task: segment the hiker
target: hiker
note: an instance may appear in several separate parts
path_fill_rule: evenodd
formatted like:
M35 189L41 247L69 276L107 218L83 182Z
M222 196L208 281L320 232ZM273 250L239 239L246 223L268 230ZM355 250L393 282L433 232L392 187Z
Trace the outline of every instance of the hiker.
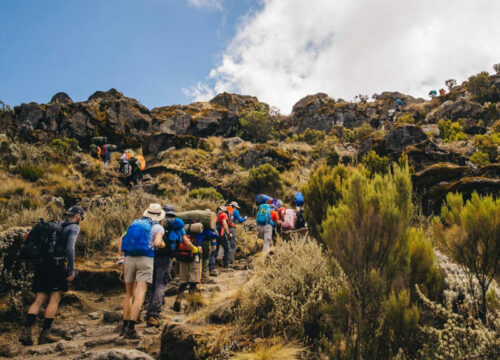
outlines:
M120 166L119 171L122 173L127 176L131 175L132 170L130 164L129 165L129 160L132 156L132 154L130 150L124 150L124 151L120 157L119 162Z
M239 209L240 209L239 205L236 201L232 201L227 207L228 215L228 222L229 230L232 235L230 239L230 257L229 262L232 263L234 259L235 251L236 253L237 237L237 231L236 225L240 223L244 223L246 221L246 217L242 218L239 213Z
M209 263L211 252L216 250L218 234L215 229L204 229L201 234L196 234L198 242L202 247L202 282L209 282L208 278L209 268Z
M113 146L110 144L104 144L101 149L101 158L104 162L105 169L106 168L107 168L111 160L112 148Z
M219 235L217 241L216 248L211 252L209 264L210 276L217 276L217 272L215 270L215 265L219 250L222 245L224 250L223 263L224 268L227 268L229 265L229 240L232 235L229 230L227 221L228 217L227 210L224 206L219 206L217 209L217 223L216 228Z
M396 105L395 110L396 112L400 111L400 109L403 105L403 101L399 98L397 99L396 100Z
M256 218L258 233L258 237L264 240L263 252L268 252L269 250L273 234L273 229L274 223L272 219L271 210L272 198L258 207ZM277 218L276 211L274 213Z
M44 250L39 261L36 264L32 288L37 297L29 308L26 317L26 321L21 333L19 340L23 345L28 346L33 345L32 334L32 328L36 320L36 318L43 304L48 298L48 304L45 311L44 316L43 326L38 339L38 344L54 343L62 339L54 335L51 331L52 324L58 309L62 294L68 290L68 282L74 281L75 273L75 244L80 230L79 223L83 221L85 212L80 206L75 205L68 209L64 214L66 218L63 222L58 224L57 234L53 248ZM27 235L27 240L31 235L31 233ZM39 243L44 240L39 239Z
M171 224L171 230L169 236L169 240L177 244L177 258L179 262L179 280L180 284L178 294L173 306L173 310L177 312L181 312L182 301L184 298L184 293L188 286L188 284L190 293L197 291L197 285L199 284L201 272L200 265L200 253L202 252L201 247L198 247L197 238L191 238L186 234L184 221L177 217Z
M119 257L117 264L122 266L122 272L120 276L125 284L126 291L123 309L123 325L119 327L120 335L127 339L142 339L135 328L139 313L141 309L147 289L148 284L152 284L154 265L154 256L155 248L164 248L163 236L165 232L164 228L160 223L165 217L165 213L160 204L151 203L148 208L144 211L142 219L135 219L128 228L126 233L122 238L120 247L124 257Z
M446 93L444 89L442 87L439 91L440 96L444 96Z
M170 246L165 246L167 247L157 249L154 254L153 279L148 298L148 308L146 313L147 325L156 327L160 326L159 318L164 297L164 291L167 284L171 279L172 259L174 257L175 249ZM176 217L175 208L173 205L165 205L163 209L165 213L163 242L167 245L171 243L168 238L172 223Z

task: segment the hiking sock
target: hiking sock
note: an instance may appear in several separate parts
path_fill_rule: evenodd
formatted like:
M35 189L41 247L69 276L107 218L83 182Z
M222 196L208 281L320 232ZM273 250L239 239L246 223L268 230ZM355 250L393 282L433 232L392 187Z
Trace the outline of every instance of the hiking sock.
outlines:
M192 291L196 290L197 286L197 283L191 283L189 284L190 286L190 291Z
M129 320L123 320L123 328L127 328L128 326Z
M179 293L183 293L187 288L188 283L187 285L187 283L184 283L180 285L179 289Z
M135 331L135 327L136 321L130 320L128 322L128 329L131 331Z
M42 329L45 330L47 330L51 328L52 324L54 319L52 318L44 318L43 327Z
M34 314L29 314L29 312L26 316L26 320L25 325L26 327L30 327L33 326L36 320L36 315Z

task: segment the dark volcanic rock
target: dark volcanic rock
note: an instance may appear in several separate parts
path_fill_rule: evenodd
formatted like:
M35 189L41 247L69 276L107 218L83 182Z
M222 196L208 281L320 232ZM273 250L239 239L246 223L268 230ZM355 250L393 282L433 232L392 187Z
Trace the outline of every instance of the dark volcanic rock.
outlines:
M53 96L50 102L51 103L70 104L74 103L73 102L73 100L67 94L63 92L59 92Z
M462 166L466 165L467 159L462 155L446 151L430 140L423 141L425 142L409 146L405 149L404 153L408 158L408 162L416 171L420 171L436 163L451 162Z
M199 335L195 334L190 328L184 325L176 323L168 324L164 327L161 337L161 360L187 360L196 359L195 352L195 348L197 344L196 339Z
M417 189L427 188L432 186L437 185L442 182L448 182L457 180L470 174L471 168L464 166L459 166L454 164L448 163L439 163L432 165L422 171L419 172L412 176L412 180L413 186Z
M435 109L428 114L425 120L428 123L436 123L442 119L449 119L453 121L456 121L461 118L479 120L483 118L484 114L484 110L482 106L478 103L472 101L465 98L460 98L455 101L450 100L445 102Z
M437 186L423 195L422 198L422 207L425 215L435 214L439 213L448 193L453 192L463 193L464 199L470 199L472 192L477 192L479 195L496 194L500 193L500 179L493 179L482 177L466 177L457 181L449 183L445 183Z
M272 165L277 169L281 171L287 169L291 167L293 162L293 158L286 152L277 148L264 144L257 144L254 145L239 157L239 161L242 166L248 169L256 167L268 163Z

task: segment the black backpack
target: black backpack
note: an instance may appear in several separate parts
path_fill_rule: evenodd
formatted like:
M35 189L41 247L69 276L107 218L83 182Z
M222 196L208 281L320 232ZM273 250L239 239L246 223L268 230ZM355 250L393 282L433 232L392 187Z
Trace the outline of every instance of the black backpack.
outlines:
M21 246L21 255L24 260L31 262L38 262L44 259L53 258L61 247L62 234L63 228L72 223L66 223L60 224L54 221L45 222L44 219L41 219L26 236Z
M303 209L300 209L296 214L295 229L299 229L305 227L306 223L304 216Z

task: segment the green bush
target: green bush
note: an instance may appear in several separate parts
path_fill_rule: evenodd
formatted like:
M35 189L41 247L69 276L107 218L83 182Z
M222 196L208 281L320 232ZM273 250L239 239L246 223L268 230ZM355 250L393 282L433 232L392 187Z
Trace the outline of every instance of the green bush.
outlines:
M355 140L354 131L350 129L346 128L341 125L333 125L329 133L329 136L334 136L340 141L344 143L347 142L352 142Z
M209 187L207 188L202 188L194 189L189 192L188 197L190 199L206 199L215 201L219 201L223 200L223 196L214 188L213 187Z
M73 138L65 138L61 139L56 139L52 140L49 144L49 147L53 149L54 151L60 155L71 155L73 152L78 150L78 140L77 140Z
M273 193L278 194L282 192L283 184L278 171L275 167L269 164L265 164L255 168L251 169L249 173L248 186L254 191L260 193Z
M297 135L297 140L299 141L309 143L307 144L313 145L317 144L319 141L323 141L325 139L326 135L325 131L307 128L303 133Z
M467 90L472 94L474 100L482 103L488 101L494 102L499 100L499 93L495 86L491 81L487 72L482 72L476 75L468 77Z
M462 130L461 125L457 122L453 122L450 120L442 120L444 119L438 121L439 135L445 142L457 141L462 140L467 140L467 136Z
M341 197L342 184L353 170L353 168L340 165L333 168L323 165L312 172L307 183L301 188L304 195L306 206L304 211L304 215L307 222L309 231L313 237L319 239L321 231L321 223L326 218L326 214L329 207L335 205Z
M29 181L34 182L44 177L45 171L43 167L39 166L29 162L26 162L19 165L19 172L22 178Z
M410 298L411 291L416 283L423 282L428 289L439 289L443 281L434 258L432 246L423 237L421 230L413 229L411 225L413 216L412 189L410 173L407 165L402 167L394 163L392 171L386 174L369 177L363 169L354 169L340 185L340 198L331 199L331 203L336 203L328 209L326 218L321 224L321 239L344 270L350 287L350 309L353 317L357 352L364 358L382 359L393 358L401 346L413 353L420 346L416 337L418 313ZM436 274L435 279L429 274Z
M340 157L336 150L334 149L332 149L327 153L326 158L326 163L328 166L333 168L339 164Z
M486 153L481 151L477 151L470 157L470 161L476 165L480 166L484 166L490 164L489 155Z
M354 138L359 142L363 141L366 137L370 135L375 131L368 123L364 123L363 125L354 129Z
M254 109L246 110L241 113L239 118L240 128L239 136L246 140L254 142L265 142L277 136L277 121L275 117L269 115L268 109L264 108L256 108Z
M478 312L483 322L486 323L487 315L487 303L486 294L493 279L498 275L500 260L500 199L495 199L491 196L481 196L474 192L469 200L464 203L462 194L447 193L446 203L441 210L441 217L447 227L444 227L439 219L434 219L433 225L434 235L447 249L454 261L460 264L469 277L475 279L481 290L480 306Z
M313 343L325 336L332 336L328 333L322 333L320 323L323 319L319 316L321 307L330 303L337 293L345 289L346 285L341 271L336 263L332 262L331 258L324 253L322 247L316 242L304 239L294 239L275 248L273 256L262 258L256 263L254 276L240 294L239 322L243 328L253 334L266 337L272 336L297 337L307 343Z
M397 118L396 123L401 124L415 124L416 121L414 117L410 113L406 113Z
M477 148L479 152L486 153L488 156L490 162L495 162L499 154L498 152L498 148L500 145L500 133L490 133L492 134L476 135L474 136L473 145Z
M384 156L379 156L375 151L371 150L362 158L362 162L372 176L376 174L386 174L389 170L389 159Z

